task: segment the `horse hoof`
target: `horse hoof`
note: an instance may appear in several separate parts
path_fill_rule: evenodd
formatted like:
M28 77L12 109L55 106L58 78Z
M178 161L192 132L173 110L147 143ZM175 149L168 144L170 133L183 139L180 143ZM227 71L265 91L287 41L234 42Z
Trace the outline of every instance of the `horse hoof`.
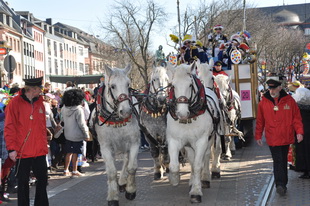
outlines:
M210 181L201 181L202 188L210 188Z
M130 200L134 200L136 196L136 192L132 193L130 193L126 192L125 195L126 199Z
M108 201L108 206L119 206L119 201L117 200L111 200L113 201Z
M225 160L230 161L232 159L230 158L232 157L226 156L222 159Z
M159 171L158 173L154 173L154 180L160 180L161 178L161 173Z
M119 185L119 192L124 193L126 191L125 187L126 189L126 184L124 185Z
M201 203L201 196L199 195L191 195L190 199L191 203Z
M220 172L212 172L212 177L211 175L212 179L216 178L220 178L221 177Z

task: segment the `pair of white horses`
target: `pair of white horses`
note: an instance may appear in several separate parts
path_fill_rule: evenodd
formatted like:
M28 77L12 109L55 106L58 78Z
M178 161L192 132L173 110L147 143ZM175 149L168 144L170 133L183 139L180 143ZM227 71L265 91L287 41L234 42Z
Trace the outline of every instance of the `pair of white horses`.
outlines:
M166 132L154 135L167 142L170 161L169 166L169 180L172 185L176 186L179 182L179 153L181 149L185 148L188 159L191 165L191 177L189 182L190 188L190 199L192 203L201 202L202 192L202 186L209 187L211 179L210 165L211 147L215 144L212 171L219 174L220 170L220 135L225 135L224 123L224 119L219 106L218 98L211 89L205 89L208 78L206 75L212 66L212 65L198 63L197 66L200 79L203 79L204 86L196 76L197 71L195 65L180 65L176 67L168 66L168 69L161 67L155 68L151 81L158 82L153 84L154 94L158 94L162 92L165 87L165 83L159 81L161 77L165 78L165 82L170 81L172 88L170 88L169 101L170 112L165 116L167 122L166 127ZM119 199L118 195L119 191L124 192L127 199L132 200L136 197L136 190L135 175L138 167L137 160L140 142L140 129L139 124L145 124L148 128L146 121L140 120L134 109L134 103L135 99L130 97L129 90L130 81L128 75L131 68L127 67L124 69L110 68L105 66L105 87L100 95L103 97L97 109L93 111L90 125L93 125L97 133L102 155L106 165L106 171L108 179L108 205L115 206L119 204ZM116 153L123 153L123 166L118 179L117 176L117 170L114 163ZM163 165L159 159L155 160L155 173L158 172L158 168ZM154 85L159 85L159 89Z

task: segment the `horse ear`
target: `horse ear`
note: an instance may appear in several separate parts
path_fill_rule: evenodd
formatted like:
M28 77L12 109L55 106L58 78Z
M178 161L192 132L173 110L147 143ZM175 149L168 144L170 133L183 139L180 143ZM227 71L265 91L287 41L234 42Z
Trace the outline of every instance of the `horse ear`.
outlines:
M177 66L173 66L171 63L167 63L167 68L166 66L167 72L167 74L170 80L174 79L173 78L173 75L175 71L176 67Z
M105 64L104 69L105 74L110 77L111 76L113 71L112 70L109 66Z
M212 57L209 61L210 70L211 69L212 69L214 65L214 61Z
M196 75L196 62L195 61L190 65L191 67L191 74Z
M129 63L124 70L125 74L128 75L131 70L131 65Z

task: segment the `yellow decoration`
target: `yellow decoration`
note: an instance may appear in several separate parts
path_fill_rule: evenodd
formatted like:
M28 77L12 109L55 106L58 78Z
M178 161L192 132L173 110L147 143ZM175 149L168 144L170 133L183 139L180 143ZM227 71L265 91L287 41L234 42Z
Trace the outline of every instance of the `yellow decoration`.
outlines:
M169 35L172 41L177 44L178 42L179 44L179 38L175 35L171 34Z

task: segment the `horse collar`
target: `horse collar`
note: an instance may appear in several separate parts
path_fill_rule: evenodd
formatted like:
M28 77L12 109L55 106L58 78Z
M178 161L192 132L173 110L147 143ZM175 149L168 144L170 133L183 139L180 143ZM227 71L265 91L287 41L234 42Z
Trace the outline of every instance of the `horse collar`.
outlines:
M114 126L115 128L125 126L127 125L127 122L130 122L132 117L130 114L130 117L124 119L119 121L115 120L107 121L108 120L103 117L104 116L99 115L99 120L104 123L109 127L110 126Z

